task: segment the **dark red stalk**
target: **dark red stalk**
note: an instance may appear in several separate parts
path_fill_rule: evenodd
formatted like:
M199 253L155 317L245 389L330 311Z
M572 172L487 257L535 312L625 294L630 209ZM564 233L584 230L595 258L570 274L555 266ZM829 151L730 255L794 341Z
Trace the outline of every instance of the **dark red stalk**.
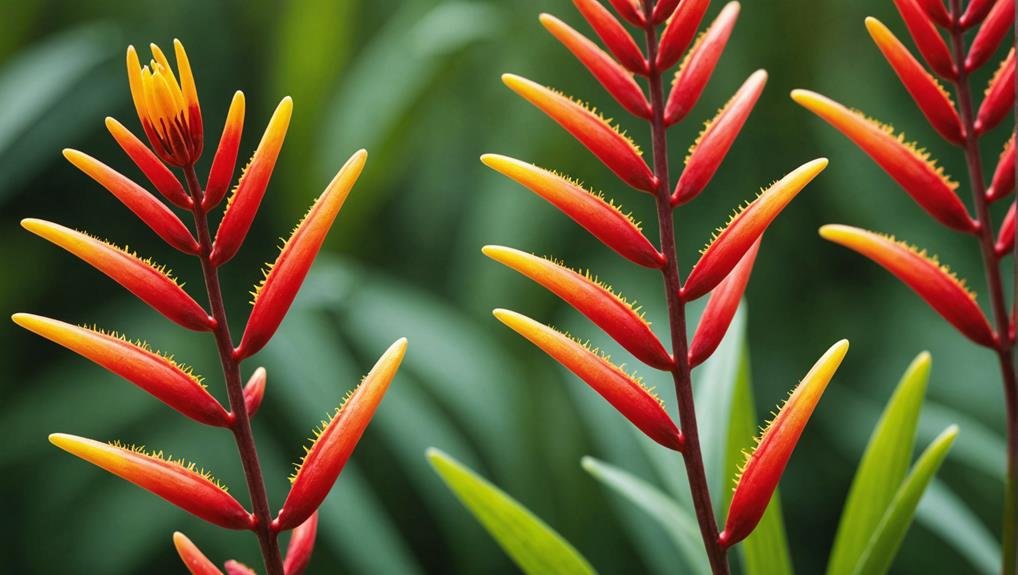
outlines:
M239 364L234 355L234 347L230 332L216 266L211 261L212 242L207 219L207 211L201 207L203 192L192 164L184 170L189 190L194 202L192 209L200 247L199 256L213 316L218 323L214 332L223 371L234 421L231 427L241 458L257 524L254 529L257 536L268 575L284 575L282 559L276 535L270 527L272 519L250 421L245 402Z
M696 515L712 572L716 575L730 573L725 550L718 544L718 530L704 468L698 433L691 381L686 330L685 305L679 294L681 287L674 233L674 219L670 188L666 125L664 118L665 103L662 86L662 71L657 68L657 39L652 17L653 2L645 2L647 24L645 30L649 68L648 76L653 114L651 120L655 177L659 181L655 192L660 238L660 250L666 261L662 271L667 301L674 365L671 370L674 383L682 432L684 436L683 456Z
M1007 422L1007 474L1002 534L1002 573L1013 574L1018 568L1018 547L1015 540L1015 523L1018 516L1018 493L1018 385L1015 369L1014 346L1010 336L1010 316L1006 307L1000 270L994 251L995 236L986 198L978 138L974 128L975 123L969 79L969 73L963 65L966 49L962 29L955 24L950 31L954 59L958 67L958 74L954 81L960 114L965 134L965 155L968 168L972 196L980 229L976 232L980 245L998 339L995 349L999 362L1003 380ZM961 14L961 0L951 0L952 14Z

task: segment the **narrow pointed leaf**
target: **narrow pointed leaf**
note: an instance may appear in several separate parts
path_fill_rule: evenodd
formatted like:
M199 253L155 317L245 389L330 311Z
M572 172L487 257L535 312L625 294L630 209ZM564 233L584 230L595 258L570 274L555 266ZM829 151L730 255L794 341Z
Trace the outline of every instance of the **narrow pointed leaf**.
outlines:
M638 380L613 363L605 356L566 335L521 314L507 310L496 309L493 314L500 321L541 349L584 381L633 424L653 440L670 449L681 451L682 437L675 424L665 410L663 402Z
M518 502L459 462L434 447L426 451L429 462L448 487L524 573L531 575L554 573L561 575L586 575L595 573L594 569L578 551L555 531Z
M514 249L500 246L485 246L482 250L485 255L513 269L538 283L568 303L602 329L639 360L657 369L669 369L672 365L672 359L651 330L649 325L633 306L594 279L546 259Z
M965 69L970 72L979 68L989 60L1001 42L1011 29L1015 18L1015 7L1014 2L1007 0L998 0L988 14L973 39L965 60Z
M773 420L764 431L757 446L746 463L733 494L724 529L719 536L719 542L725 549L742 540L751 533L764 513L792 453L807 423L829 382L840 365L848 349L848 341L841 340L830 348L816 363L794 390Z
M689 366L694 367L699 365L713 354L724 337L734 317L751 274L754 262L760 246L759 237L724 280L713 289L707 304L701 316L689 348Z
M574 4L594 30L607 48L618 60L623 66L635 73L646 74L647 70L647 64L643 54L633 38L610 12L596 0L573 0Z
M176 410L195 420L209 425L225 427L232 423L232 418L219 403L203 386L200 378L192 373L189 367L181 365L169 358L151 350L144 343L134 343L114 334L76 326L37 315L21 313L12 316L13 321L22 327L79 354L138 386Z
M308 566L314 548L318 522L318 511L316 510L311 516L300 525L294 529L287 547L284 563L284 575L301 575Z
M982 21L990 11L998 0L970 0L968 3L964 12L959 20L959 25L964 28L968 28Z
M272 529L277 532L292 529L304 523L318 508L331 489L371 420L401 363L408 343L405 338L394 342L382 355L368 374L325 425L304 457L293 479L291 489L278 515L272 522Z
M220 225L217 230L211 257L214 265L222 265L233 257L240 248L258 210L282 146L292 113L292 100L287 96L279 104L273 114L254 154L229 199Z
M891 237L844 225L825 225L819 231L823 238L851 249L867 257L886 269L911 288L943 317L965 335L977 343L986 346L994 346L995 336L974 296L950 270L923 252Z
M969 215L967 209L956 194L957 183L950 180L929 158L927 153L906 142L903 136L895 136L892 129L819 94L805 90L793 90L792 99L820 117L840 131L866 153L886 172L922 207L936 219L946 226L959 231L970 232L977 229L977 224Z
M668 20L675 11L681 0L657 0L654 5L652 13L652 20L655 25L662 23Z
M162 452L151 455L137 449L104 443L71 435L56 433L49 436L50 442L62 449L150 492L213 524L229 529L250 529L253 524L253 517L220 485L205 474L196 470L193 464L187 464L177 460L162 458Z
M951 26L951 17L946 8L943 0L918 0L918 3L925 13L936 23L941 26L946 27ZM973 0L977 3L981 0ZM971 7L972 2L969 3Z
M865 24L873 40L933 128L948 141L959 144L964 142L964 135L957 111L947 92L922 66L884 24L872 17L866 19Z
M1014 108L1015 97L1015 48L1012 47L991 79L985 92L985 96L979 108L975 125L975 130L978 135L995 128Z
M701 256L692 269L681 291L682 296L688 301L698 298L715 288L736 266L744 255L763 234L767 228L779 214L809 182L825 169L828 163L827 159L821 158L807 163L794 170L768 188L731 218L729 222L703 251Z
M232 559L225 562L224 564L226 575L258 575L253 569L242 563Z
M198 244L186 226L166 205L133 181L94 158L77 150L65 149L63 153L66 159L72 164L105 188L137 216L161 238L174 248L189 254L196 254L199 250Z
M987 199L992 202L1008 196L1015 191L1015 159L1016 155L1015 136L1012 135L1005 145L1000 155L989 187L986 192Z
M507 86L551 117L585 146L622 180L636 189L651 192L656 188L657 180L645 162L639 149L634 142L625 136L607 120L588 108L555 91L518 76L506 74L501 78Z
M164 163L156 156L154 152L124 126L112 117L107 117L105 121L106 127L118 144L162 195L179 207L189 209L193 206L193 200L185 191L180 181Z
M683 0L673 14L661 35L656 62L658 71L662 71L674 65L680 58L693 39L707 9L710 0Z
M233 178L242 135L245 112L245 98L243 92L237 91L232 99L218 147L215 153L202 200L203 209L208 210L219 204L226 195Z
M700 36L677 71L665 107L665 122L670 125L682 120L695 106L711 76L732 32L740 11L740 4L736 2L728 2L704 34Z
M995 245L995 251L998 258L1007 256L1013 250L1015 239L1015 202L1012 203L1001 225Z
M893 0L920 53L929 66L940 76L949 79L957 76L957 69L947 45L932 21L928 17L916 0Z
M263 401L267 380L267 373L264 367L258 367L245 385L243 392L246 410L249 417L253 417L257 413Z
M875 529L855 571L856 574L868 574L881 575L888 572L910 525L922 495L946 457L958 433L958 427L953 425L946 429L925 449L891 501L880 523Z
M509 157L486 153L481 159L485 165L523 185L552 204L608 246L624 257L642 266L659 269L664 263L664 258L643 234L640 228L631 217L598 195L587 190L578 183L557 174Z
M857 469L843 509L827 568L827 575L850 575L854 573L873 532L877 527L905 477L911 460L922 403L929 378L931 359L929 353L924 352L915 358L902 377L874 429Z
M181 559L188 571L192 575L223 575L222 571L217 568L214 563L205 556L190 539L180 532L173 533L173 543Z
M750 76L733 96L705 126L700 135L691 147L686 159L686 165L676 185L672 198L673 205L683 204L695 198L708 184L720 166L753 109L767 81L767 72L760 70Z
M264 280L255 290L253 307L241 341L236 352L239 357L247 357L257 352L271 339L297 294L336 217L364 167L368 152L361 150L351 156L319 197L282 247L279 255L266 274Z
M560 20L548 14L541 14L540 23L575 55L603 86L627 111L641 118L650 118L653 113L642 90L629 71L587 38Z
M26 219L21 222L25 229L61 247L94 267L121 285L140 299L173 321L189 329L200 331L211 330L216 322L182 288L164 269L129 252L88 235L53 223L35 219Z

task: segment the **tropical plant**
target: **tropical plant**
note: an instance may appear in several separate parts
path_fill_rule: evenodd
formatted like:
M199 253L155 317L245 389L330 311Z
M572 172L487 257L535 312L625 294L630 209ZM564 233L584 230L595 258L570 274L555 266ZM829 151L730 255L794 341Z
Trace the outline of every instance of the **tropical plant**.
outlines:
M177 74L162 51L152 44L153 61L143 67L133 46L127 49L127 68L131 94L150 148L117 121L107 117L106 126L116 141L170 206L118 171L84 153L68 149L63 154L74 165L105 188L171 246L199 259L209 300L208 311L189 296L166 268L94 236L42 220L25 219L22 227L79 257L178 325L214 336L229 398L229 411L207 391L202 379L187 366L141 342L95 327L78 326L31 314L14 314L16 324L75 352L140 387L180 413L200 423L229 430L235 438L251 499L250 512L207 472L186 461L135 445L105 443L58 432L49 437L53 444L151 492L217 526L255 532L267 573L297 575L306 568L314 545L318 510L346 463L396 373L407 347L405 338L393 343L363 380L319 428L291 478L292 486L279 513L272 516L250 422L264 399L267 376L264 368L255 369L245 385L241 378L241 362L259 351L272 338L297 294L331 226L366 162L366 151L357 151L344 165L281 246L279 256L265 268L263 281L254 288L251 311L239 344L233 344L219 281L220 268L236 255L246 237L264 195L290 121L292 102L286 97L279 103L255 152L231 192L245 111L245 97L236 92L204 188L194 168L203 151L204 130L195 82L185 50L179 41L174 41ZM192 573L221 573L184 534L174 533L173 541L181 558ZM208 215L226 198L226 207L214 236L209 228ZM251 573L251 569L232 559L224 564L228 574ZM194 233L181 221L170 205L193 214ZM278 535L292 530L285 560L279 550ZM183 172L184 185L172 169Z
M1015 201L997 226L991 214L991 204L1013 194L1015 181L1015 136L1013 132L1004 144L988 186L983 172L982 139L1006 119L1015 102L1015 49L1013 43L987 84L982 101L976 108L970 78L992 59L1014 24L1015 8L1011 0L973 0L951 0L946 8L942 0L893 0L917 48L932 72L953 86L957 104L939 82L910 52L888 27L873 17L864 22L873 40L934 130L946 141L962 149L967 167L974 217L956 193L959 184L948 177L927 152L890 128L813 91L794 90L791 98L841 131L890 175L905 192L936 221L953 230L973 236L979 246L993 318L992 328L971 290L945 266L924 251L891 236L843 225L822 226L820 236L864 255L896 276L966 337L993 352L999 364L1007 419L1006 477L1001 534L1003 573L1014 573L1018 566L1018 533L1015 528L1018 511L1018 385L1015 362L1015 306L1008 311L1001 265L1015 247ZM970 43L965 35L974 30Z

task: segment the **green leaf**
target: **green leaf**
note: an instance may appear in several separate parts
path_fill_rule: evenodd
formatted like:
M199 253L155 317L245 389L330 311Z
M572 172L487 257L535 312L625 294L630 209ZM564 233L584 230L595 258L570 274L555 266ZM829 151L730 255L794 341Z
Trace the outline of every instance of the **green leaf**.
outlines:
M530 574L589 574L595 572L588 562L563 538L519 503L490 483L441 451L432 448L427 451L427 456L432 465L448 486L524 572Z
M992 533L981 523L979 519L951 489L935 478L927 488L916 512L916 520L930 531L937 534L944 542L950 545L970 562L975 571L983 575L994 575L1001 572L1000 561L1000 546Z
M875 428L858 468L846 501L828 565L827 575L848 575L854 572L875 528L880 522L907 472L914 446L919 415L929 378L931 363L930 355L925 352L915 358L903 376Z
M708 561L701 539L698 526L694 518L674 500L643 480L623 470L588 456L582 459L581 465L587 472L644 511L666 531L690 569L697 573L710 573Z
M881 521L874 531L854 573L860 575L884 574L888 571L910 525L924 491L945 458L958 432L957 426L949 426L923 452L895 495Z
M780 575L793 573L787 537L783 520L779 492L775 491L762 518L756 528L739 546L746 575ZM732 397L728 427L725 467L725 477L732 478L737 476L739 466L744 463L746 450L752 448L757 430L757 417L752 390L748 349L743 348L741 355ZM723 488L726 511L731 501L732 489Z

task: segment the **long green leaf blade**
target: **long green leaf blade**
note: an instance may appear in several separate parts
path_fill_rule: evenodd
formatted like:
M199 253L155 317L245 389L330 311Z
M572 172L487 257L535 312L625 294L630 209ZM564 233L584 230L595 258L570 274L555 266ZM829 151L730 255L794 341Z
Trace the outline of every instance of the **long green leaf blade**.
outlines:
M596 572L576 549L552 529L518 502L472 471L441 451L432 448L427 451L427 457L436 471L454 493L524 572L528 574L591 574Z

